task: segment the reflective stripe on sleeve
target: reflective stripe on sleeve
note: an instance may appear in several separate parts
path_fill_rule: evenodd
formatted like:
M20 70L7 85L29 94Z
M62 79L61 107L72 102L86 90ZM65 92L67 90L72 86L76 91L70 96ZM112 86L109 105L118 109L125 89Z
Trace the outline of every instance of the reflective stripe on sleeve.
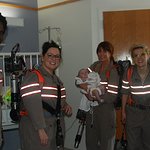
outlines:
M122 80L122 88L125 89L129 89L130 88L129 83L128 81Z
M150 88L150 85L146 85L144 86L131 86L131 88L135 89L139 89L142 88L140 89Z
M118 92L118 86L112 84L108 84L107 88L106 88L108 93L115 94L119 93Z
M47 94L42 94L40 95L44 98L57 98L58 96L57 95ZM63 95L62 97L61 95L61 98L65 98L66 96L67 95Z
M31 84L24 86L21 87L21 90L32 87L39 86L39 83L35 83Z
M29 96L34 94L41 93L41 90L34 90L36 91L29 92L22 94L21 98L22 97Z
M134 95L141 95L146 94L150 94L150 91L146 91L144 92L130 92Z
M108 84L108 87L110 87L118 89L118 86L110 84Z
M118 92L110 90L107 90L108 93L117 94L118 94Z
M123 89L129 89L131 87L127 86L122 86Z
M99 82L103 85L107 85L109 83L107 82L101 82L103 81Z

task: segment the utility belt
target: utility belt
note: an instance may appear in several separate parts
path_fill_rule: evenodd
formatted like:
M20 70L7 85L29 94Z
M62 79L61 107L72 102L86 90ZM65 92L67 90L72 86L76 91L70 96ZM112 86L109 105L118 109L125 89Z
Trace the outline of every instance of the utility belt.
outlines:
M133 105L129 105L129 106L140 109L141 110L150 110L150 106L148 105L149 106L145 105L137 104L131 104Z
M141 110L150 110L150 105L149 105L136 104L136 102L130 97L127 102L127 105L132 107L137 108Z
M56 111L52 106L47 103L43 101L42 102L42 106L45 111L44 110L44 115L46 118L49 117L56 116ZM28 112L27 111L23 109L23 110L20 111L20 116L28 116Z

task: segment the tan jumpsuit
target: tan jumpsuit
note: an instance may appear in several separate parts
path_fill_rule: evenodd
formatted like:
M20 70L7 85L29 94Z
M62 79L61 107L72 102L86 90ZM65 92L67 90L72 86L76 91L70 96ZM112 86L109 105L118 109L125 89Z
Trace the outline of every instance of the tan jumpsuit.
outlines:
M32 72L26 75L21 86L22 107L22 109L24 109L28 112L28 116L22 116L20 122L19 126L20 132L21 146L21 150L56 150L56 117L45 110L43 109L42 104L42 100L49 104L54 108L56 108L57 96L57 84L61 85L61 105L63 106L65 102L66 96L65 90L62 83L59 78L55 75L50 75L44 68L40 67L39 70L44 78L44 83L41 88L41 86L39 83L38 78L36 74ZM46 133L47 133L49 140L47 145L45 146L41 145L40 140L38 133L38 129L42 129L40 128L44 128ZM64 117L61 117L61 125L63 129L63 134L64 132Z
M122 93L124 94L131 95L131 97L134 101L136 105L130 106L131 105L126 105L126 128L127 134L128 150L150 150L150 70L144 82L143 84L141 80L141 79L137 71L137 69L135 65L133 68L133 72L130 81L127 80L129 80L126 73L124 76L124 77L122 85ZM149 67L150 69L150 64Z
M99 61L97 62L95 62L90 68L94 71L99 73L101 80L101 84L107 87L108 88L104 96L104 102L103 104L99 104L99 106L95 106L93 109L93 127L91 127L92 117L90 110L87 115L86 134L86 144L87 150L112 150L114 149L115 137L116 119L116 115L114 105L117 95L119 78L118 75L116 68L112 65L114 64L110 64L109 68L105 68L107 69L103 72L100 72L101 64ZM110 75L109 79L107 79L106 74L106 73L109 69Z

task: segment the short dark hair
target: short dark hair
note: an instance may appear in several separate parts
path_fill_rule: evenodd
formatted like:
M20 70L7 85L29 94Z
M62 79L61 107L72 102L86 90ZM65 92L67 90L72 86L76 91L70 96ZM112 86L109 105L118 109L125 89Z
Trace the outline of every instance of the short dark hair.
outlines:
M58 48L58 49L60 53L60 57L62 57L61 54L61 49L58 44L57 44L52 40L50 43L49 41L44 43L42 47L42 55L44 56L50 47L51 48Z
M4 30L4 34L7 29L7 22L6 17L2 16L1 12L0 15L0 23L2 23Z

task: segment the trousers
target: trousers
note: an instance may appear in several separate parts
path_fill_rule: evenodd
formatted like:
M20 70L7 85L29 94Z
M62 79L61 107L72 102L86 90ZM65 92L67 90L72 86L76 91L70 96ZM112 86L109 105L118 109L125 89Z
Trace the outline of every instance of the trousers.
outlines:
M92 115L90 110L87 114L86 123L86 146L87 150L112 150L114 149L115 139L116 115L114 107L114 104L110 103L112 104L102 104L98 106L93 107L93 113Z

